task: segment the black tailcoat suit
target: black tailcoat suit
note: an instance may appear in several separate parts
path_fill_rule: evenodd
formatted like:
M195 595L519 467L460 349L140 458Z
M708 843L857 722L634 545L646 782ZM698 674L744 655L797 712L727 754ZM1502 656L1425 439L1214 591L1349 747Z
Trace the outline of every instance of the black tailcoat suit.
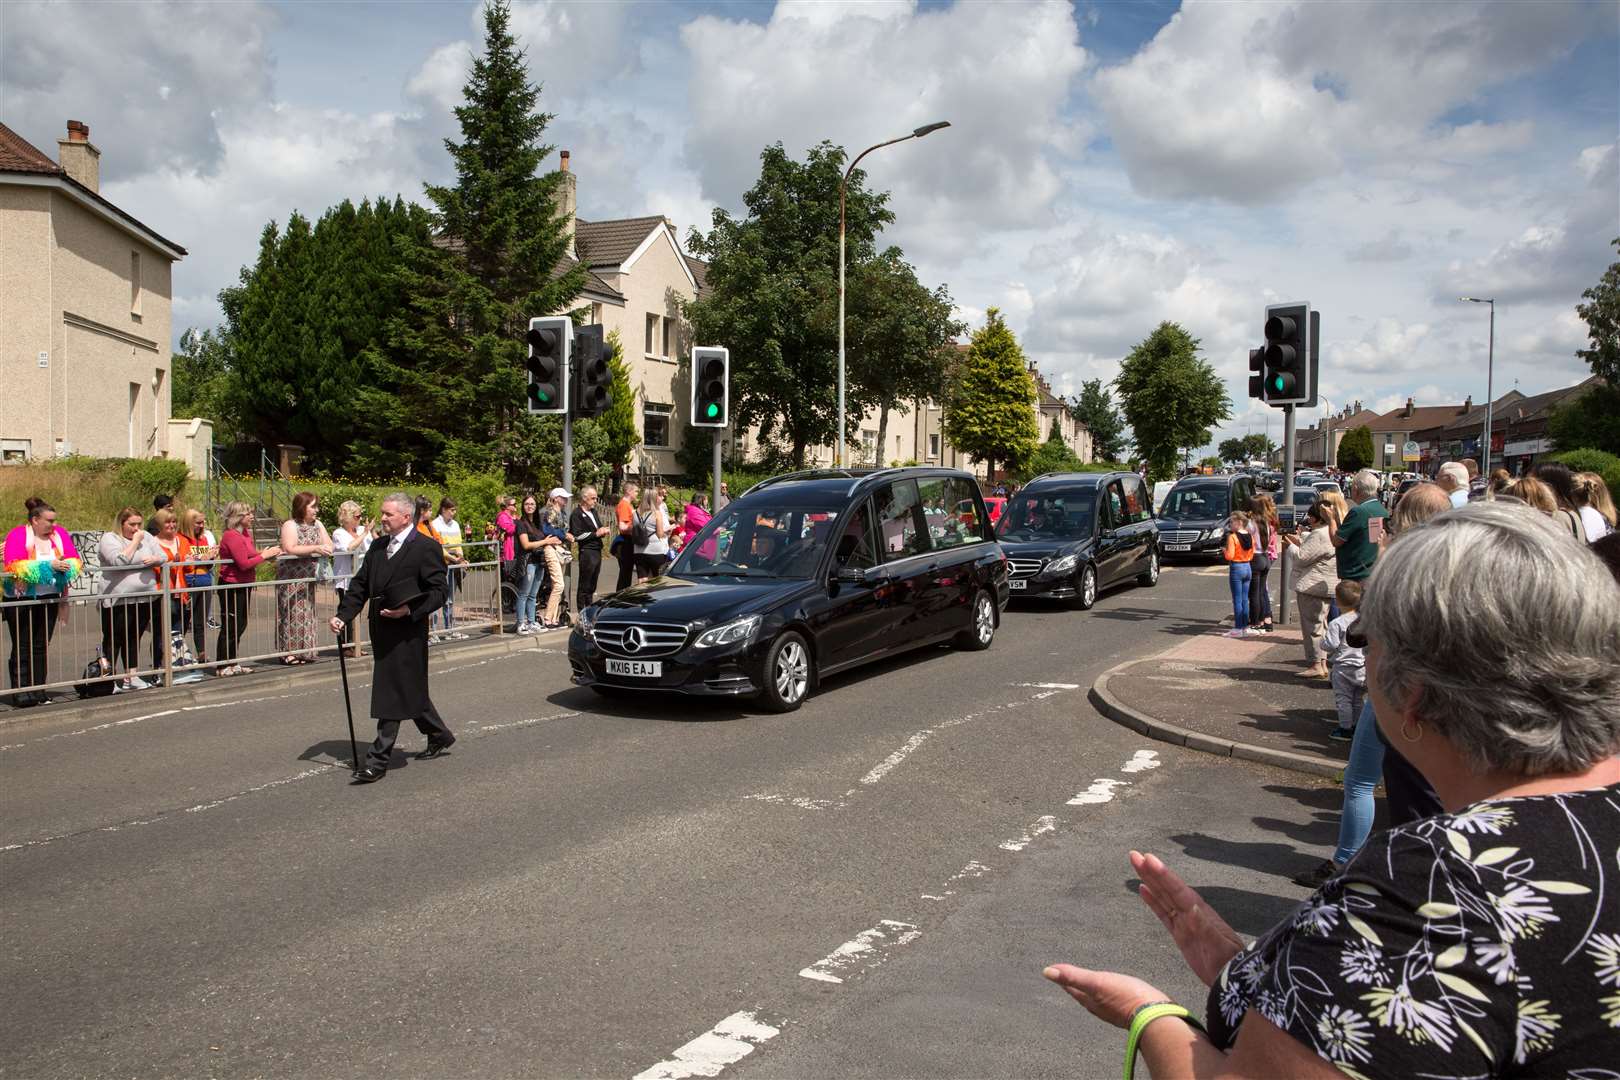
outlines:
M336 615L351 623L369 600L369 629L374 656L371 713L378 723L378 738L368 752L368 763L387 768L401 720L411 719L430 742L448 743L454 739L430 699L428 680L429 616L443 605L447 594L447 574L442 545L422 536L413 526L391 559L387 554L392 537L380 538L373 543L350 583ZM380 617L380 610L397 606L409 600L409 615L398 618Z

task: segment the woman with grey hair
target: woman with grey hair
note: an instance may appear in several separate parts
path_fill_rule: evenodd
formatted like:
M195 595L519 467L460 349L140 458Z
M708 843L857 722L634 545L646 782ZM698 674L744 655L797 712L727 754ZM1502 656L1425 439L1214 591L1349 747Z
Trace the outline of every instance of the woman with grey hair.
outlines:
M1131 852L1143 897L1209 991L1205 1031L1153 986L1127 975L1053 964L1045 973L1105 1022L1132 1029L1154 1075L1205 1077L1613 1076L1620 1054L1620 888L1613 859L1620 837L1620 593L1599 560L1542 515L1509 505L1475 503L1415 528L1379 559L1360 610L1367 647L1368 687L1386 737L1399 743L1437 789L1448 813L1391 829L1372 840L1349 865L1277 926L1248 946L1161 860Z

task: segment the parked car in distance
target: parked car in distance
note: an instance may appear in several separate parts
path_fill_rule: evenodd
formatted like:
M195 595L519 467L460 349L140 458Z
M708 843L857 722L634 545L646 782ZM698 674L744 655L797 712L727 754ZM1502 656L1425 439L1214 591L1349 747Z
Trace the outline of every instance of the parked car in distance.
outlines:
M1012 498L995 531L1009 562L1009 586L1013 597L1065 600L1080 610L1091 608L1102 590L1132 578L1144 587L1157 584L1161 564L1149 493L1140 476L1131 472L1046 474L1031 481Z
M982 498L989 514L991 524L997 524L1008 500L1005 496L992 496Z
M1165 498L1156 518L1161 558L1171 559L1177 556L1220 556L1226 521L1234 509L1245 509L1256 492L1255 480L1248 475L1217 477L1188 477L1178 481Z
M943 641L971 651L989 648L1008 599L1007 566L974 477L960 470L914 467L876 470L822 470L789 474L758 484L717 513L686 545L665 574L601 599L581 612L567 643L573 682L607 695L659 691L723 697L753 696L773 712L797 709L825 675Z
M1332 480L1317 480L1312 485L1315 491L1319 494L1327 492L1331 492L1343 494L1344 490L1342 486L1339 482Z

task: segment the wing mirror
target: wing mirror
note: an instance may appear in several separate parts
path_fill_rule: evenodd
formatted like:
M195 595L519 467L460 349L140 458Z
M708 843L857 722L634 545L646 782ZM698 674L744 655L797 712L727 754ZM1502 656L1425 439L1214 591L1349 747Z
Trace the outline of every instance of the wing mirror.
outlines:
M842 584L863 585L867 582L866 569L858 567L839 567L835 574L835 581Z

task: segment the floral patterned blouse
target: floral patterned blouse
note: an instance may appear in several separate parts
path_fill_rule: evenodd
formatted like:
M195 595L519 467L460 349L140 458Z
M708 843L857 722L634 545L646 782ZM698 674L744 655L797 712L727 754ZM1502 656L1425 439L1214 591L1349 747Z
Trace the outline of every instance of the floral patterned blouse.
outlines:
M1620 1079L1620 785L1580 792L1489 801L1375 835L1336 878L1310 897L1287 919L1230 961L1211 990L1205 1022L1216 1045L1229 1050L1244 1014L1251 1008L1353 1078L1541 1076Z

